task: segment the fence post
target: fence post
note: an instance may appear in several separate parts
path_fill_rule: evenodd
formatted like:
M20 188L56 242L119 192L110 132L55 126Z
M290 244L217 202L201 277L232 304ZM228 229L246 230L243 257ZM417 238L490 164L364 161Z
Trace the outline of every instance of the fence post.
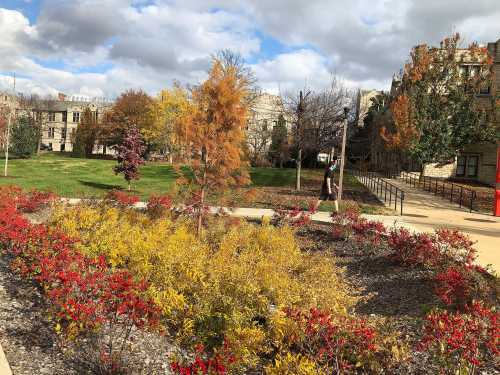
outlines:
M463 193L463 188L461 185L460 189L460 193L459 204L460 208L462 207Z
M473 201L475 198L476 192L472 190L471 189L470 204L470 212L472 212L473 206Z
M400 207L401 217L403 214L403 209L404 195L404 191L401 191L401 196Z
M453 202L453 193L454 185L452 182L451 187L450 202Z

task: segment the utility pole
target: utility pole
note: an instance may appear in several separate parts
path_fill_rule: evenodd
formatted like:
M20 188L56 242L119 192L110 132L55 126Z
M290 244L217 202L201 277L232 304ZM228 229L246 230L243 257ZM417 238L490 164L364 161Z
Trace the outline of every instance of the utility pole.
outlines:
M301 173L302 151L302 121L304 108L303 107L303 93L304 92L300 91L299 96L299 101L297 109L297 128L298 150L298 154L296 162L296 190L299 191L301 190Z
M345 154L346 142L346 138L348 123L348 119L347 117L349 109L348 107L344 107L344 113L345 117L343 123L342 147L341 152L341 162L339 179L339 183L338 200L340 205L341 199L342 201L343 183L343 177L345 165Z
M4 173L4 177L8 177L8 163L9 157L10 135L10 131L12 118L13 104L11 99L8 104L9 108L8 110L7 131L5 149L5 156ZM15 95L16 79L15 73L14 72L13 79L13 95Z

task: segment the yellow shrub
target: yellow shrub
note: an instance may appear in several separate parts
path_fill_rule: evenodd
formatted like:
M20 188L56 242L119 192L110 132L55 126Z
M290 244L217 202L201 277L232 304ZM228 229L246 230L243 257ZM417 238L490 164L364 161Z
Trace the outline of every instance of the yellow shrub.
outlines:
M340 273L329 256L318 254L305 254L299 250L292 229L242 224L222 231L217 223L212 223L215 229L210 231L199 241L189 223L173 221L167 218L151 219L140 212L107 207L82 206L56 210L52 219L53 225L72 235L81 239L80 248L91 256L105 255L115 267L127 268L150 283L149 292L163 311L165 325L182 346L189 346L200 340L209 347L220 345L224 338L228 340L236 356L246 365L253 366L257 364L260 354L270 352L276 337L273 320L284 307L294 307L306 309L314 306L343 314L354 303L348 296Z
M306 357L299 354L286 353L285 355L278 355L275 360L274 364L271 366L267 366L264 373L267 375L288 375L292 374L299 375L313 375L324 374L316 367L315 363Z

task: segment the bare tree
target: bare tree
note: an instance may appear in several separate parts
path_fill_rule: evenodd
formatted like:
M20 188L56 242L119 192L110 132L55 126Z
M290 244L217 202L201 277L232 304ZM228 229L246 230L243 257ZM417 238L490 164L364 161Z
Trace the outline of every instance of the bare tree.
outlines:
M287 95L284 100L287 109L288 117L291 118L294 125L292 130L293 142L292 147L295 151L296 155L297 174L296 189L300 191L300 172L303 160L314 158L314 161L320 152L330 152L331 148L340 145L343 122L345 118L344 106L347 98L352 98L354 94L345 87L337 77L333 76L331 82L328 88L324 90L316 92L310 91L300 91L298 95Z

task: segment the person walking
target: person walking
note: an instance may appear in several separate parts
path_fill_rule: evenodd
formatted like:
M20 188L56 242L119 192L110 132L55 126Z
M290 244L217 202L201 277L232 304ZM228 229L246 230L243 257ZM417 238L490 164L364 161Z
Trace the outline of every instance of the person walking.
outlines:
M315 210L318 209L322 201L333 201L335 213L338 213L338 200L337 195L338 187L334 181L334 174L336 169L338 169L338 159L334 156L330 162L326 165L320 196L315 206Z

